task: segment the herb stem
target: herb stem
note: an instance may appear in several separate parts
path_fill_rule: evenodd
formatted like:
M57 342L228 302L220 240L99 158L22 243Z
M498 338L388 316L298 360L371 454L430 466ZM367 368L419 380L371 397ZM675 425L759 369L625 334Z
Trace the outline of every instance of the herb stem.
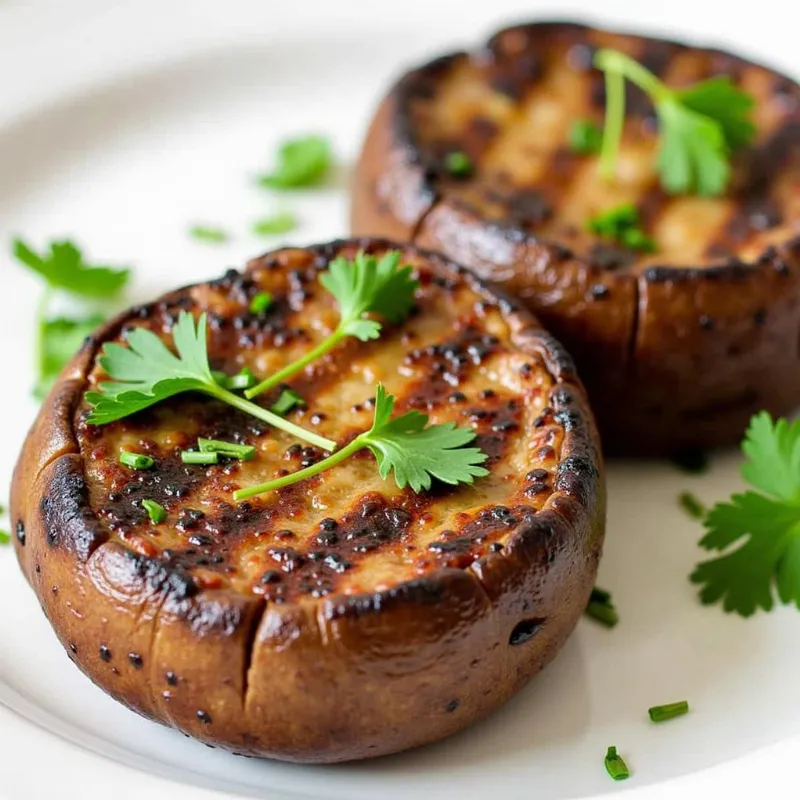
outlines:
M326 354L347 336L341 323L333 333L321 341L318 345L298 359L260 382L255 386L245 391L245 398L250 399L284 382L318 358Z
M607 113L601 148L600 165L603 177L607 180L613 180L625 121L625 102L624 79L622 72L608 70L605 74Z
M653 98L660 100L671 91L650 71L633 59L621 52L609 49L600 49L594 57L594 63L596 67L602 70L615 73L628 79Z
M204 392L244 412L260 419L271 426L279 429L301 440L327 451L334 452L337 447L337 443L303 428L266 409L239 396L221 387L208 385L201 388Z
M261 484L234 491L234 501L240 501L264 493L276 490L312 477L337 465L367 445L366 434L361 434L340 450L317 463L293 473Z

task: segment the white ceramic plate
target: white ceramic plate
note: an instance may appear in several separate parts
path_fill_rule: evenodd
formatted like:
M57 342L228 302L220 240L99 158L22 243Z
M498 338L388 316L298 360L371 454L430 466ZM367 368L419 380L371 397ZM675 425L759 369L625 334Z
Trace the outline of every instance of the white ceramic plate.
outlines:
M0 345L3 375L0 423L0 485L8 486L15 458L37 406L30 398L37 283L8 256L8 239L17 232L38 244L58 235L77 237L97 259L137 267L131 300L149 297L176 284L205 279L278 242L248 236L248 222L286 203L304 220L293 241L305 243L346 234L346 167L354 158L372 105L392 75L404 65L454 44L471 44L509 18L579 16L584 2L552 10L534 2L438 3L297 2L293 3L143 0L128 3L0 1ZM615 794L624 786L638 798L746 791L783 785L800 750L800 681L800 614L784 609L746 621L700 605L686 577L701 554L695 545L701 531L678 510L676 495L688 487L709 503L736 488L736 453L716 456L710 475L687 477L669 465L613 464L609 470L610 506L607 546L599 582L613 591L623 621L611 632L585 619L554 665L492 718L441 744L373 762L331 767L305 767L237 758L205 747L134 715L101 693L68 662L20 574L9 548L0 553L0 797L137 797L201 798L216 790L227 796L364 800L442 797L552 800ZM715 4L676 2L648 11L622 1L605 3L602 21L715 39L800 72L791 27L769 22L780 6L761 1L761 18ZM335 187L285 198L272 197L251 182L283 136L319 130L333 137L344 166ZM220 247L196 244L185 233L192 222L219 223L237 234L233 243ZM648 706L685 698L692 704L690 716L657 727L646 720ZM603 753L614 743L634 770L628 784L616 785L603 772ZM709 771L768 744L772 749Z

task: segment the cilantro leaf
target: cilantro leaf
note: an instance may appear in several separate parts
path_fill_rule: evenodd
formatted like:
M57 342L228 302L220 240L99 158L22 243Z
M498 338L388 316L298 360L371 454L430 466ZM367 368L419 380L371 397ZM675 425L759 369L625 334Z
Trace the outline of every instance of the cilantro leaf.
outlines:
M379 338L382 327L380 322L365 317L364 314L375 314L393 323L399 322L410 313L418 283L412 276L411 266L400 266L401 255L400 251L388 251L380 257L359 252L352 261L340 256L331 262L327 271L320 275L320 282L337 300L340 311L340 320L335 331L302 357L288 365L245 392L245 397L252 398L284 382L318 358L330 351L342 340L350 336L366 341Z
M766 412L761 412L751 420L742 449L748 459L742 466L743 477L758 490L733 495L729 501L718 503L709 513L704 523L707 531L699 544L707 550L723 551L743 541L737 549L699 564L691 575L692 582L701 584L700 598L705 605L721 601L725 610L749 617L759 608L769 611L774 605L773 583L783 604L794 602L800 609L800 420L790 423L783 419L774 422Z
M34 395L40 400L44 398L67 362L75 355L85 340L105 319L102 315L96 314L82 319L73 319L61 317L41 321L40 327L39 379L34 389Z
M482 465L488 457L477 447L464 447L476 438L472 429L459 428L452 422L428 426L428 415L413 410L393 419L394 397L387 394L383 385L376 386L374 419L372 427L359 435L339 451L317 463L289 475L234 492L234 499L238 501L282 488L312 477L339 464L360 450L367 448L374 454L378 463L379 473L384 480L393 472L395 481L401 489L408 486L416 493L430 489L433 478L453 486L460 483L472 484L475 478L487 475L489 471Z
M24 241L18 238L13 240L13 254L16 259L44 278L50 287L64 290L76 295L103 298L113 296L122 289L129 279L129 270L112 268L107 266L90 266L85 263L81 250L71 241L54 241L49 244L49 252L42 255L38 254Z
M714 77L682 90L669 88L651 72L625 54L615 50L601 49L595 54L595 65L606 73L607 82L616 87L626 77L652 98L659 121L660 131L658 166L662 187L670 194L695 193L714 197L724 192L731 177L730 157L733 150L750 144L757 132L750 116L755 102L750 95L733 85L728 77ZM605 174L610 177L613 173L625 116L625 98L622 90L607 93L606 123L601 160Z
M155 333L144 328L136 328L128 334L126 347L116 343L106 343L98 362L113 380L100 383L98 391L86 393L85 399L93 408L87 420L88 424L101 425L111 423L154 405L170 397L189 391L197 391L213 397L254 416L271 425L325 450L335 450L336 443L302 428L220 386L212 373L208 360L206 338L206 313L201 314L196 324L191 314L182 310L172 333L176 356Z
M453 422L428 426L428 415L414 410L390 420L394 405L394 397L386 394L384 387L379 384L376 391L375 414L372 428L363 436L363 440L377 458L380 476L384 479L393 471L396 483L402 489L408 484L415 493L431 488L432 477L448 484L472 483L474 478L487 475L488 471L480 465L488 458L480 449L463 447L475 439L474 430L457 427Z
M273 172L262 176L258 180L261 185L276 189L289 189L316 185L326 176L331 166L333 158L330 142L325 138L316 134L285 141L278 150L278 164Z

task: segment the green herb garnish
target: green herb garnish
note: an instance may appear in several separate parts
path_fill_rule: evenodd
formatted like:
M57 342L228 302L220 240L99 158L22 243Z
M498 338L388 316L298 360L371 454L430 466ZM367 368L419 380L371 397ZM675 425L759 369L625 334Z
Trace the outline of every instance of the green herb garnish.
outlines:
M646 252L654 252L656 248L655 241L646 235L640 226L639 213L635 206L631 204L624 204L602 212L587 221L587 230L603 238L608 239L631 249Z
M679 503L686 513L692 518L698 520L704 519L707 513L707 510L702 502L692 492L684 491L678 496Z
M617 748L613 746L609 746L604 761L605 767L610 777L616 781L624 780L630 777L630 772L625 762L617 752Z
M123 465L138 470L146 470L152 468L156 462L152 457L145 455L127 451L121 451L119 455L119 462Z
M237 501L282 488L314 476L339 464L360 450L368 448L377 459L380 476L385 480L392 471L397 485L401 489L408 485L416 493L429 489L433 478L451 485L461 483L472 484L475 478L489 473L481 464L488 458L479 448L465 446L476 438L472 429L459 428L452 422L428 426L428 416L414 409L392 420L394 397L386 394L384 387L379 383L376 388L374 419L371 429L360 434L341 450L311 466L289 475L255 486L236 491L233 498Z
M472 172L473 166L469 157L466 153L459 151L455 151L447 154L444 159L444 168L451 176L459 178L465 178L470 176Z
M85 297L106 298L117 294L127 282L129 277L129 269L117 269L106 266L91 266L86 264L81 250L71 241L56 241L49 244L50 252L43 255L36 254L22 239L15 239L13 243L13 254L20 261L42 277L49 287L64 290L72 294Z
M191 314L182 310L173 331L173 340L178 355L173 354L155 333L143 328L136 328L127 335L127 347L116 343L106 343L98 361L113 381L101 383L98 391L87 392L85 399L93 408L87 420L88 424L103 425L124 418L173 396L190 391L206 394L324 450L336 450L336 443L300 427L220 386L212 374L208 360L206 337L206 314L202 312L196 324Z
M284 416L294 408L305 404L304 399L297 393L290 389L284 389L281 393L276 401L271 407L271 412Z
M5 531L0 529L0 545L4 545L8 544L11 540L10 534Z
M652 707L648 710L648 714L651 720L656 723L664 721L687 714L689 710L689 706L687 701L680 701L678 702Z
M150 499L143 499L141 502L142 507L145 509L152 523L158 524L164 521L167 516L167 510L159 503Z
M217 452L205 452L190 450L185 450L180 453L182 463L186 464L201 465L213 465L218 463L219 455Z
M611 593L595 586L592 590L589 601L585 610L585 614L595 620L610 628L614 627L618 624L619 620L618 612L613 604Z
M286 141L279 147L277 168L271 173L261 176L258 180L261 185L275 189L287 189L311 186L318 184L325 178L333 162L333 154L329 141L322 136L312 135Z
M255 377L249 367L243 367L240 372L234 375L227 375L226 373L218 371L212 371L212 376L217 383L224 388L232 391L243 390L249 388L255 384Z
M223 228L207 225L194 225L189 230L189 235L196 240L205 243L219 244L227 242L230 238L227 232Z
M51 242L48 246L50 252L40 255L21 239L14 239L13 254L17 260L45 280L46 288L38 307L37 358L39 376L34 391L36 398L43 399L64 366L80 347L85 339L104 321L105 316L95 313L80 317L47 319L47 310L54 290L67 292L73 295L93 299L106 299L115 296L129 280L129 270L102 266L91 266L86 263L80 248L70 241Z
M253 233L259 236L272 236L288 232L297 227L297 219L294 214L288 211L281 211L270 217L264 217L254 222L252 226Z
M724 610L748 617L759 608L769 611L774 605L773 586L783 604L795 603L800 609L800 419L790 423L785 419L773 420L767 412L760 412L751 419L742 447L746 459L741 468L743 478L754 488L713 506L704 521L706 532L699 545L708 550L723 551L744 540L738 548L698 565L690 577L693 583L701 584L700 598L705 605L722 601Z
M268 309L272 305L273 299L272 295L268 292L263 291L255 294L251 300L249 306L250 313L257 315L262 313Z
M35 396L41 400L46 396L64 366L80 348L87 337L92 334L105 319L102 315L95 314L83 319L71 319L62 317L40 321L39 379L34 390Z
M728 75L711 78L686 89L671 89L643 66L628 56L616 50L602 49L595 54L594 65L606 74L606 117L601 159L602 170L608 179L613 177L625 118L624 80L628 79L646 93L653 102L660 125L658 159L661 186L671 194L695 193L710 196L720 195L725 191L730 177L730 156L733 149L749 144L757 131L750 117L755 102L750 95L734 86Z
M198 447L201 453L216 453L223 456L248 461L254 458L256 451L256 446L240 444L218 440L198 438Z
M599 153L602 147L603 133L601 126L590 120L586 119L573 120L569 133L568 140L571 151L581 155L587 155Z
M338 300L340 320L335 331L302 357L280 370L245 392L246 398L252 398L282 383L314 361L333 349L344 339L350 336L366 341L379 338L382 324L373 319L365 318L365 314L375 314L393 323L399 322L406 317L412 308L418 281L411 277L411 266L400 266L400 251L390 251L379 257L359 252L351 262L342 256L333 260L326 271L319 277L320 283Z

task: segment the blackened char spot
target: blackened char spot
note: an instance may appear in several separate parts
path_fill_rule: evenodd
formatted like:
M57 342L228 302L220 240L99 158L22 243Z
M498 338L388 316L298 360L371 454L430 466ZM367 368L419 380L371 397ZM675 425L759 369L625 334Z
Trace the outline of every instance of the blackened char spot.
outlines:
M544 624L544 620L540 618L523 619L515 626L510 635L509 640L509 644L513 646L521 645L532 639L541 629L542 625Z

